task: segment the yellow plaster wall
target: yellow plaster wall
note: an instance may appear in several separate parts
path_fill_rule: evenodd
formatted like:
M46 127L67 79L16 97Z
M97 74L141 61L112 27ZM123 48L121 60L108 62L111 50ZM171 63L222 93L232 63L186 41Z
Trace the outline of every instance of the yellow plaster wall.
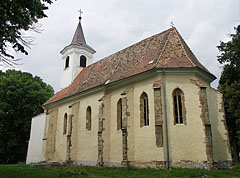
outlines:
M122 131L117 129L117 103L120 98L125 96L121 96L122 92L129 88L132 88L127 92L128 104L128 111L130 115L128 118L128 157L129 161L136 161L143 162L159 160L163 160L163 148L157 148L155 138L155 124L153 96L153 90L152 86L153 82L159 78L155 77L150 79L149 79L123 87L108 91L107 97L104 102L106 109L110 104L110 109L107 109L106 119L105 122L110 122L109 127L110 129L107 128L104 132L110 131L110 137L109 144L110 155L107 161L121 163L122 159ZM140 96L142 92L146 92L149 98L150 120L150 125L140 128L140 108L139 110L140 102ZM104 142L104 146L109 143ZM105 123L105 127L107 123Z
M133 107L135 102L134 99L134 86L131 86L131 88L127 94L128 102L128 111L130 115L128 117L127 121L128 125L127 130L128 128L128 149L129 147L128 154L128 160L131 161L135 161L135 155L136 145L132 143L135 143L135 136L136 138L135 131L135 124L134 124L137 119L134 115L134 107Z
M98 99L99 100L103 95L103 93L98 93L93 95L84 97L80 99L79 111L78 118L78 125L77 146L77 162L78 160L85 161L97 161L98 153L98 141L97 143L98 123L99 103ZM86 130L86 110L89 105L91 108L92 115L91 119L91 129L90 131Z
M50 111L49 111L46 117L46 122L45 129L44 140L43 147L45 160L56 160L56 134L55 134L57 129L58 113L58 109L54 109Z
M164 147L156 148L155 127L154 102L154 95L152 85L155 80L162 80L162 75L156 75L149 78L117 88L113 89L107 91L103 101L104 105L104 128L103 135L104 143L103 158L105 162L121 163L122 159L122 131L117 129L117 103L120 98L123 91L130 87L132 89L127 93L128 103L128 111L130 115L128 118L128 157L129 161L143 162L160 161L166 160L164 153L164 148L166 145L166 136L164 132ZM201 111L199 97L199 87L192 83L190 79L200 79L195 76L190 74L186 75L182 74L176 75L167 74L166 79L167 113L168 123L170 161L207 161L205 139L203 123L200 117ZM96 162L98 155L98 127L99 99L104 95L103 91L95 94L83 97L75 102L74 106L71 111L69 107L72 103L68 103L60 106L54 116L50 115L47 117L54 117L56 125L55 131L56 133L55 146L55 158L57 161L66 160L67 142L66 135L63 135L63 120L65 112L74 115L73 120L72 151L71 156L73 161L87 161ZM226 142L221 143L222 139L226 140L225 129L222 121L223 113L217 111L219 110L221 101L220 100L221 96L212 89L207 89L208 95L210 117L213 127L214 152L215 151L214 159L223 160L230 159L230 154L219 147L226 147ZM180 88L184 93L186 112L186 119L187 125L180 124L174 125L173 106L173 102L172 93L175 88ZM140 97L143 92L147 93L149 104L149 126L140 127ZM89 105L92 110L92 120L91 131L86 131L86 110ZM161 88L162 104L164 113L163 87ZM164 115L163 116L163 124L165 124ZM52 133L52 131L46 131L46 133ZM50 149L48 145L45 150ZM214 106L217 101L218 105Z
M134 84L134 106L133 104L134 110L133 108L134 114L134 133L135 139L134 137L135 151L135 161L140 162L144 162L160 160L164 160L163 148L157 148L155 138L155 126L154 105L154 97L153 90L152 86L154 81L160 79L156 76L150 78ZM140 97L143 92L144 92L148 95L149 113L149 126L144 126L140 129Z
M119 130L117 130L117 103L118 101L121 97L121 95L120 95L123 90L123 88L119 88L111 92L111 102L110 109L107 109L107 112L111 112L108 114L110 114L108 118L107 119L110 123L109 122L110 130L110 141L109 139L110 152L109 161L121 163L122 159L122 133L121 129Z
M109 154L110 154L107 161L115 163L121 163L121 162L123 158L122 151L123 153L122 146L122 132L121 130L117 130L117 103L120 98L124 97L126 97L121 95L121 93L130 87L131 88L127 94L128 102L128 111L130 114L130 116L128 116L128 128L127 126L128 132L128 157L129 161L135 161L134 152L135 147L134 142L134 135L135 137L134 128L134 106L134 102L133 98L134 88L133 86L128 86L126 87L120 87L109 92L112 94L108 94L104 101L106 108L109 106L110 109L105 109L106 113L106 118L104 126L104 128L107 127L104 132L109 132L108 136L109 140L109 145L105 145L108 143L104 143L104 146L108 146ZM104 138L107 139L107 137ZM105 159L107 158L106 156Z
M55 110L55 112L47 116L48 120L47 125L51 125L54 119L55 124L55 129L49 129L50 126L46 126L46 137L51 137L55 136L54 143L54 148L53 147L53 140L48 144L46 144L45 149L46 153L54 149L54 154L54 158L51 160L58 161L65 161L67 157L67 134L64 134L63 133L64 114L67 113L68 115L68 125L69 123L69 116L73 113L72 130L71 142L72 140L71 157L74 162L79 160L84 161L97 161L97 156L98 152L97 147L97 142L98 120L99 104L98 100L103 96L103 93L99 93L94 95L93 95L82 98L80 100L73 103L67 103L58 107L57 114ZM86 110L89 105L92 110L92 120L91 131L86 131ZM69 132L69 127L67 127L67 133ZM69 106L73 106L70 109ZM50 118L52 121L49 122Z
M204 129L202 121L200 117L201 111L199 97L199 89L196 85L191 83L189 80L195 78L195 76L189 75L166 75L166 86L167 104L168 122L169 134L170 160L177 161L185 160L188 161L206 161L207 159L205 149L206 151L205 142L205 136ZM186 114L186 119L187 125L182 124L178 124L174 125L173 104L172 92L175 88L179 88L183 91L185 100Z
M78 120L79 113L80 109L79 111L80 101L76 102L72 105L72 115L73 113L72 122L72 127L71 144L72 144L71 149L71 160L77 160L77 156L78 148L77 150L78 136L77 138L78 134L78 124L79 118Z
M110 146L111 142L109 142L110 138L111 129L113 129L110 127L111 121L111 116L112 110L110 109L111 107L111 94L106 94L108 95L105 95L103 103L104 104L104 108L103 115L104 115L103 128L104 128L103 135L102 134L104 142L103 145L103 160L109 162L110 160Z
M70 113L71 115L69 108L70 103L69 103L60 107L59 106L58 113L58 118L56 134L56 157L57 161L62 161L66 160L67 146L67 140L68 126L67 129L67 133L65 134L63 134L64 116L66 112L67 114L67 119L69 122Z

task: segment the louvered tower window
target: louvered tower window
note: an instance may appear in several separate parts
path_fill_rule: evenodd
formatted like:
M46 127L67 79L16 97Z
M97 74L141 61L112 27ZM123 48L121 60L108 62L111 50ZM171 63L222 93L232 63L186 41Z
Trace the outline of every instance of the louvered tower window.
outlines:
M68 68L69 66L70 57L68 55L66 58L65 64L65 68Z
M87 58L83 55L80 57L80 67L86 67Z

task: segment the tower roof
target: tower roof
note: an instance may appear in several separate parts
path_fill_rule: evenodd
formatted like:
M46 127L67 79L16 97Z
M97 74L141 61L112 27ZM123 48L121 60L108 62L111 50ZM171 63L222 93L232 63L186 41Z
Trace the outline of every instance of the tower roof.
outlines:
M86 42L83 31L81 24L81 18L79 18L79 22L76 30L73 37L71 44L79 44L86 45Z
M73 37L71 44L67 46L61 51L60 50L61 55L66 49L67 51L68 47L75 46L83 46L87 48L94 53L96 52L93 48L88 45L87 45L84 35L81 23L81 19L82 19L80 15L79 20L79 22Z

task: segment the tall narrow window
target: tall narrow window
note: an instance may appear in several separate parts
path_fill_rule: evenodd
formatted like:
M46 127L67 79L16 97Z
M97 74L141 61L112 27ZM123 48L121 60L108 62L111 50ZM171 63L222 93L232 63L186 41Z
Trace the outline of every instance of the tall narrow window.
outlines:
M67 113L65 113L64 116L63 131L64 136L67 132Z
M122 127L122 99L120 98L117 103L117 130L120 130Z
M91 129L91 108L92 107L88 106L86 112L86 130L90 131Z
M70 57L68 55L66 58L65 64L65 68L68 68L69 67L69 63Z
M80 67L86 67L86 63L87 59L83 54L80 58Z
M144 92L143 92L140 97L140 127L146 126L149 125L149 111L148 98L147 94Z
M173 100L174 116L174 124L182 124L182 123L186 124L184 108L186 107L184 107L184 103L183 92L178 88L173 91Z

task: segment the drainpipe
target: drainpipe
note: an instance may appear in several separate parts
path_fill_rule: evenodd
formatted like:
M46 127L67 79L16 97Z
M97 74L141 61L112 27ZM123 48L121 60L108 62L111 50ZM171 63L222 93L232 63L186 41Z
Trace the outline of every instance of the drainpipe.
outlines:
M168 124L167 113L167 109L166 94L166 88L165 73L165 68L163 68L163 87L164 101L164 105L165 119L166 131L165 129L166 133L166 140L167 156L167 169L170 169L170 165L169 156L170 158L169 153L169 147L168 132Z
M72 105L70 105L69 108L70 111L69 110L69 114L70 112L69 117L67 125L68 126L67 131L67 157L66 161L68 164L71 163L71 144L72 128L72 121L73 117L72 110Z

